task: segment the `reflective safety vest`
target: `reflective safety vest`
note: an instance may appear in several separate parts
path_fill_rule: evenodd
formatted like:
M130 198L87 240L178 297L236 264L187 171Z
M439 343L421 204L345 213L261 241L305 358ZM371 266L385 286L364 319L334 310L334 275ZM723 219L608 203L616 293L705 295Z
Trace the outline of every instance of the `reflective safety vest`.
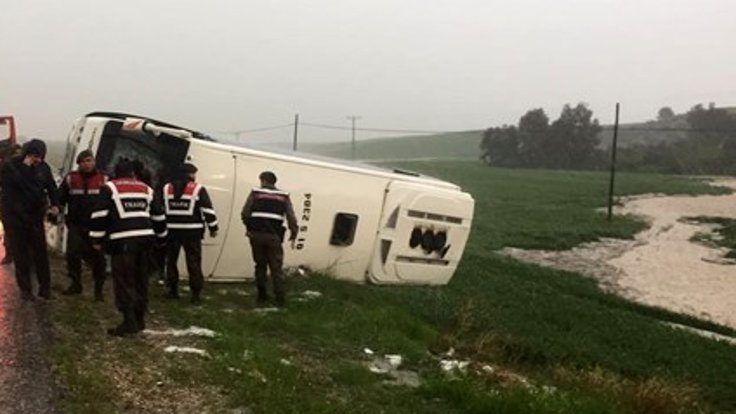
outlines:
M90 221L90 215L97 203L100 190L108 180L107 176L97 169L89 174L85 174L79 171L70 172L66 177L60 188L60 203L67 206L66 218L68 223L84 226L88 226Z
M247 219L246 224L249 231L258 232L262 232L276 234L283 238L285 228L283 225L286 218L286 213L289 203L289 193L277 189L261 188L253 188L251 194L253 203L251 209L250 215Z
M205 188L200 184L190 180L185 186L181 195L176 197L173 183L167 183L163 188L163 195L167 226L170 237L202 237L204 232L205 224L210 231L218 231L217 217L210 198Z
M166 236L165 219L162 208L153 201L153 190L141 181L131 178L121 178L107 182L101 192L98 207L91 214L90 238L97 242L108 241L113 248L123 242L149 239L155 235L162 238Z

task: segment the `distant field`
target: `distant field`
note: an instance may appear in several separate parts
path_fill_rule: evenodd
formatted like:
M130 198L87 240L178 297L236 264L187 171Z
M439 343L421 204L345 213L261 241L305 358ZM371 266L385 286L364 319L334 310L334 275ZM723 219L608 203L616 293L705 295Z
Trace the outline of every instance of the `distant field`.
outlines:
M254 313L253 285L207 285L205 306L193 309L184 299L175 303L161 299L162 288L152 288L150 325L160 328L195 325L213 329L220 335L213 339L163 338L109 339L103 331L119 318L111 304L97 305L88 298L60 298L50 304L55 334L53 362L66 389L64 407L68 412L223 412L236 408L236 412L465 413L629 413L656 414L736 411L736 353L732 347L662 325L669 320L734 336L734 331L689 317L639 305L602 292L592 280L573 274L525 264L495 254L493 250L506 246L562 249L602 237L630 237L646 225L632 217L617 217L611 224L595 209L606 204L607 175L583 172L495 169L473 162L432 161L396 165L454 181L473 194L477 204L470 244L455 276L448 286L431 288L354 285L319 276L291 280L288 311L269 314ZM617 182L619 195L657 192L694 194L725 192L682 177L621 174ZM402 368L417 374L422 384L416 388L386 384L389 376L368 371L365 347L379 354L402 354ZM439 358L451 349L459 361L472 361L466 373L445 374L439 367ZM163 353L167 345L194 346L208 351L209 357ZM61 261L55 261L54 278L57 289L64 281ZM305 290L321 291L322 298L299 302Z
M481 156L479 146L482 139L483 131L463 131L443 134L362 140L358 141L356 147L356 158L362 160L428 159L452 159L461 160L477 159ZM349 159L351 155L351 143L304 144L300 149L307 152L338 158Z
M481 154L480 147L484 131L476 130L441 134L364 140L358 140L356 147L356 158L362 160L428 160L433 159L456 160L468 160L479 159ZM654 145L681 140L687 138L687 133L682 131L672 131L646 130L653 127L645 123L621 124L618 139L618 145L623 148L638 144L643 145ZM348 141L340 143L304 144L299 148L303 151L331 157L347 159L351 158L351 145ZM613 126L605 126L599 135L600 148L609 148L612 142L613 132Z

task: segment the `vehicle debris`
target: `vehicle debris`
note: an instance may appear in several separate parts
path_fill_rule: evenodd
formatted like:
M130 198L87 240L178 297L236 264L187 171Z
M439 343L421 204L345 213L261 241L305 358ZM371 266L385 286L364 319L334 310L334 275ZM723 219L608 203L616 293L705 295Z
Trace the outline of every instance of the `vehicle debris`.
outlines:
M183 353L187 353L196 354L205 357L209 357L209 353L206 351L198 348L190 347L169 346L164 349L164 352L169 353L176 353L174 352Z
M173 336L177 337L186 336L196 336L207 337L212 338L218 335L215 331L205 328L195 326L191 326L186 329L178 329L157 330L147 329L142 332L147 335L158 336Z

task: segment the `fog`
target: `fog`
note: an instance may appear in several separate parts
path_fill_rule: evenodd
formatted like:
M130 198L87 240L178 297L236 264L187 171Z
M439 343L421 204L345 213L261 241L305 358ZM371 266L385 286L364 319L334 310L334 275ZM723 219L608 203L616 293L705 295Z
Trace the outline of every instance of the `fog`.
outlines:
M528 109L542 107L554 119L565 103L587 102L603 124L612 121L615 102L622 102L622 121L634 122L653 118L660 107L667 105L682 113L698 102L736 105L736 87L733 82L736 2L728 0L573 1L409 0L336 1L152 1L130 0L126 2L3 0L0 29L0 114L15 114L20 135L62 140L74 119L90 111L105 110L140 114L216 134L290 124L297 112L303 122L350 127L349 115L359 116L358 127L442 131L479 129L516 121ZM350 131L301 126L300 139L307 141L348 139ZM242 139L282 141L291 139L291 126L241 135ZM359 131L359 139L396 134Z

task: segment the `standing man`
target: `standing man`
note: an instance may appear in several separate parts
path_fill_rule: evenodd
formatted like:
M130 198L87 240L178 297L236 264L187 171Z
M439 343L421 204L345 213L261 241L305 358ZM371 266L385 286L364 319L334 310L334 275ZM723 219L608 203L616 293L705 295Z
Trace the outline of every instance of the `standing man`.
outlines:
M71 280L71 284L63 293L67 295L76 295L81 294L82 290L81 276L83 260L91 266L95 285L94 291L95 301L103 301L103 288L106 264L102 252L93 248L89 236L91 214L96 205L101 189L107 181L107 177L95 167L95 161L94 154L89 150L84 150L78 155L76 160L78 167L77 171L70 172L64 180L60 187L60 206L67 206L66 223L68 232L66 256L68 275Z
M255 268L255 274L258 296L258 304L263 305L268 301L267 286L267 267L270 271L277 306L285 306L286 287L282 269L283 263L283 250L282 246L285 230L283 226L285 219L288 225L292 247L298 232L297 222L288 193L276 188L277 176L272 172L266 171L259 174L260 188L254 188L249 195L241 213L241 218L246 227L246 234L250 241Z
M2 212L2 202L0 201L0 219L3 225L3 244L5 252L4 257L0 261L0 265L4 265L13 263L13 257L11 244L9 240L8 226L5 222ZM3 151L0 162L0 171L3 164L10 161L14 157L21 155L22 147L17 144L13 144ZM0 184L0 200L2 199L2 187Z
M116 306L123 316L123 322L116 327L108 330L108 334L115 336L127 336L145 329L145 317L148 301L148 272L146 268L147 253L152 247L155 236L162 240L166 236L165 219L161 206L153 202L153 190L143 182L135 178L132 162L126 159L120 159L115 168L115 178L105 184L101 191L97 206L92 213L89 235L95 248L101 250L104 241L107 251L112 255L112 275Z
M8 232L11 236L9 240L14 254L16 280L24 300L33 301L35 298L32 292L31 270L34 266L39 286L38 295L44 299L50 299L50 272L45 235L44 218L46 213L55 218L59 213L57 189L49 166L44 161L46 146L44 142L38 139L32 139L23 145L21 155L13 158L3 164L0 174L0 185L2 189L2 208L4 216L4 223L8 228Z
M195 305L201 304L201 292L204 282L201 266L202 251L201 242L204 236L205 224L208 229L211 237L216 237L218 229L218 221L209 196L205 188L196 182L197 167L189 163L185 163L181 167L175 179L171 182L164 185L162 192L165 208L168 232L167 247L167 282L169 289L168 297L172 299L179 298L178 288L179 274L177 266L180 250L184 249L191 294L191 303Z

